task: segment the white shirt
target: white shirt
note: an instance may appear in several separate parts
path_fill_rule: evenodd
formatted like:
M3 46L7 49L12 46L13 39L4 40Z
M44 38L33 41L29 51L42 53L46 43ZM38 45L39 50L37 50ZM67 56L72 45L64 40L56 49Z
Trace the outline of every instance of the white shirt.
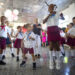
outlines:
M28 38L28 35L31 37L35 39L36 37L34 33L32 32L31 32L28 34L27 31L24 35L24 47L27 48L33 48L33 46L34 40Z
M0 26L0 37L8 38L7 37L7 33L9 33L9 29L6 25L4 29L3 30Z
M50 16L47 21L47 26L55 26L59 24L59 14L57 12L54 16Z
M67 33L71 35L75 36L75 27L72 27L72 29L71 27Z
M23 33L21 32L22 33L18 33L17 38L18 39L23 39Z
M60 32L60 36L63 37L65 37L65 33L64 32Z

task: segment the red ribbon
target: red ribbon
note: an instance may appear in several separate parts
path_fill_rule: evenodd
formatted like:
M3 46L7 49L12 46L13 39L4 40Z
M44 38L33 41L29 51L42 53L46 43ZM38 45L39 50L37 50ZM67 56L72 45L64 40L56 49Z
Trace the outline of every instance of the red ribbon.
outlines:
M0 26L2 31L3 28L5 32L5 24L4 26Z

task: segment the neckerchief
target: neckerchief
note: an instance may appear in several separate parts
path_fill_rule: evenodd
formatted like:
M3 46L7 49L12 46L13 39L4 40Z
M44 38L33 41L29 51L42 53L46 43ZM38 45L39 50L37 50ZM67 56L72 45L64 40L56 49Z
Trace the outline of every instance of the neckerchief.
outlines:
M4 29L5 32L5 25L1 26L3 25L0 26L2 31Z
M29 40L29 37L31 33L30 31L27 35L27 40Z
M21 36L22 36L22 32L19 32Z

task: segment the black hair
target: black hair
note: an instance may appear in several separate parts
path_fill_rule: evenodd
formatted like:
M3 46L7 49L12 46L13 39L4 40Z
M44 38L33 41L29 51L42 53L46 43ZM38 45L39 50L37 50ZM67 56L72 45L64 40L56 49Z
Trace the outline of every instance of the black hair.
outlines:
M17 29L21 28L21 26L17 26Z
M72 18L74 21L75 17Z
M75 24L71 23L69 23L73 26Z

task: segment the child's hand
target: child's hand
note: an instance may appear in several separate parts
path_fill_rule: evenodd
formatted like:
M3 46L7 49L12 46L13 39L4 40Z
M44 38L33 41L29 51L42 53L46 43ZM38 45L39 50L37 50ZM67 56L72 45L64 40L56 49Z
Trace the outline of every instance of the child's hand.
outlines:
M29 39L32 39L31 35L30 37L29 35Z
M36 40L30 36L29 35L29 39Z

